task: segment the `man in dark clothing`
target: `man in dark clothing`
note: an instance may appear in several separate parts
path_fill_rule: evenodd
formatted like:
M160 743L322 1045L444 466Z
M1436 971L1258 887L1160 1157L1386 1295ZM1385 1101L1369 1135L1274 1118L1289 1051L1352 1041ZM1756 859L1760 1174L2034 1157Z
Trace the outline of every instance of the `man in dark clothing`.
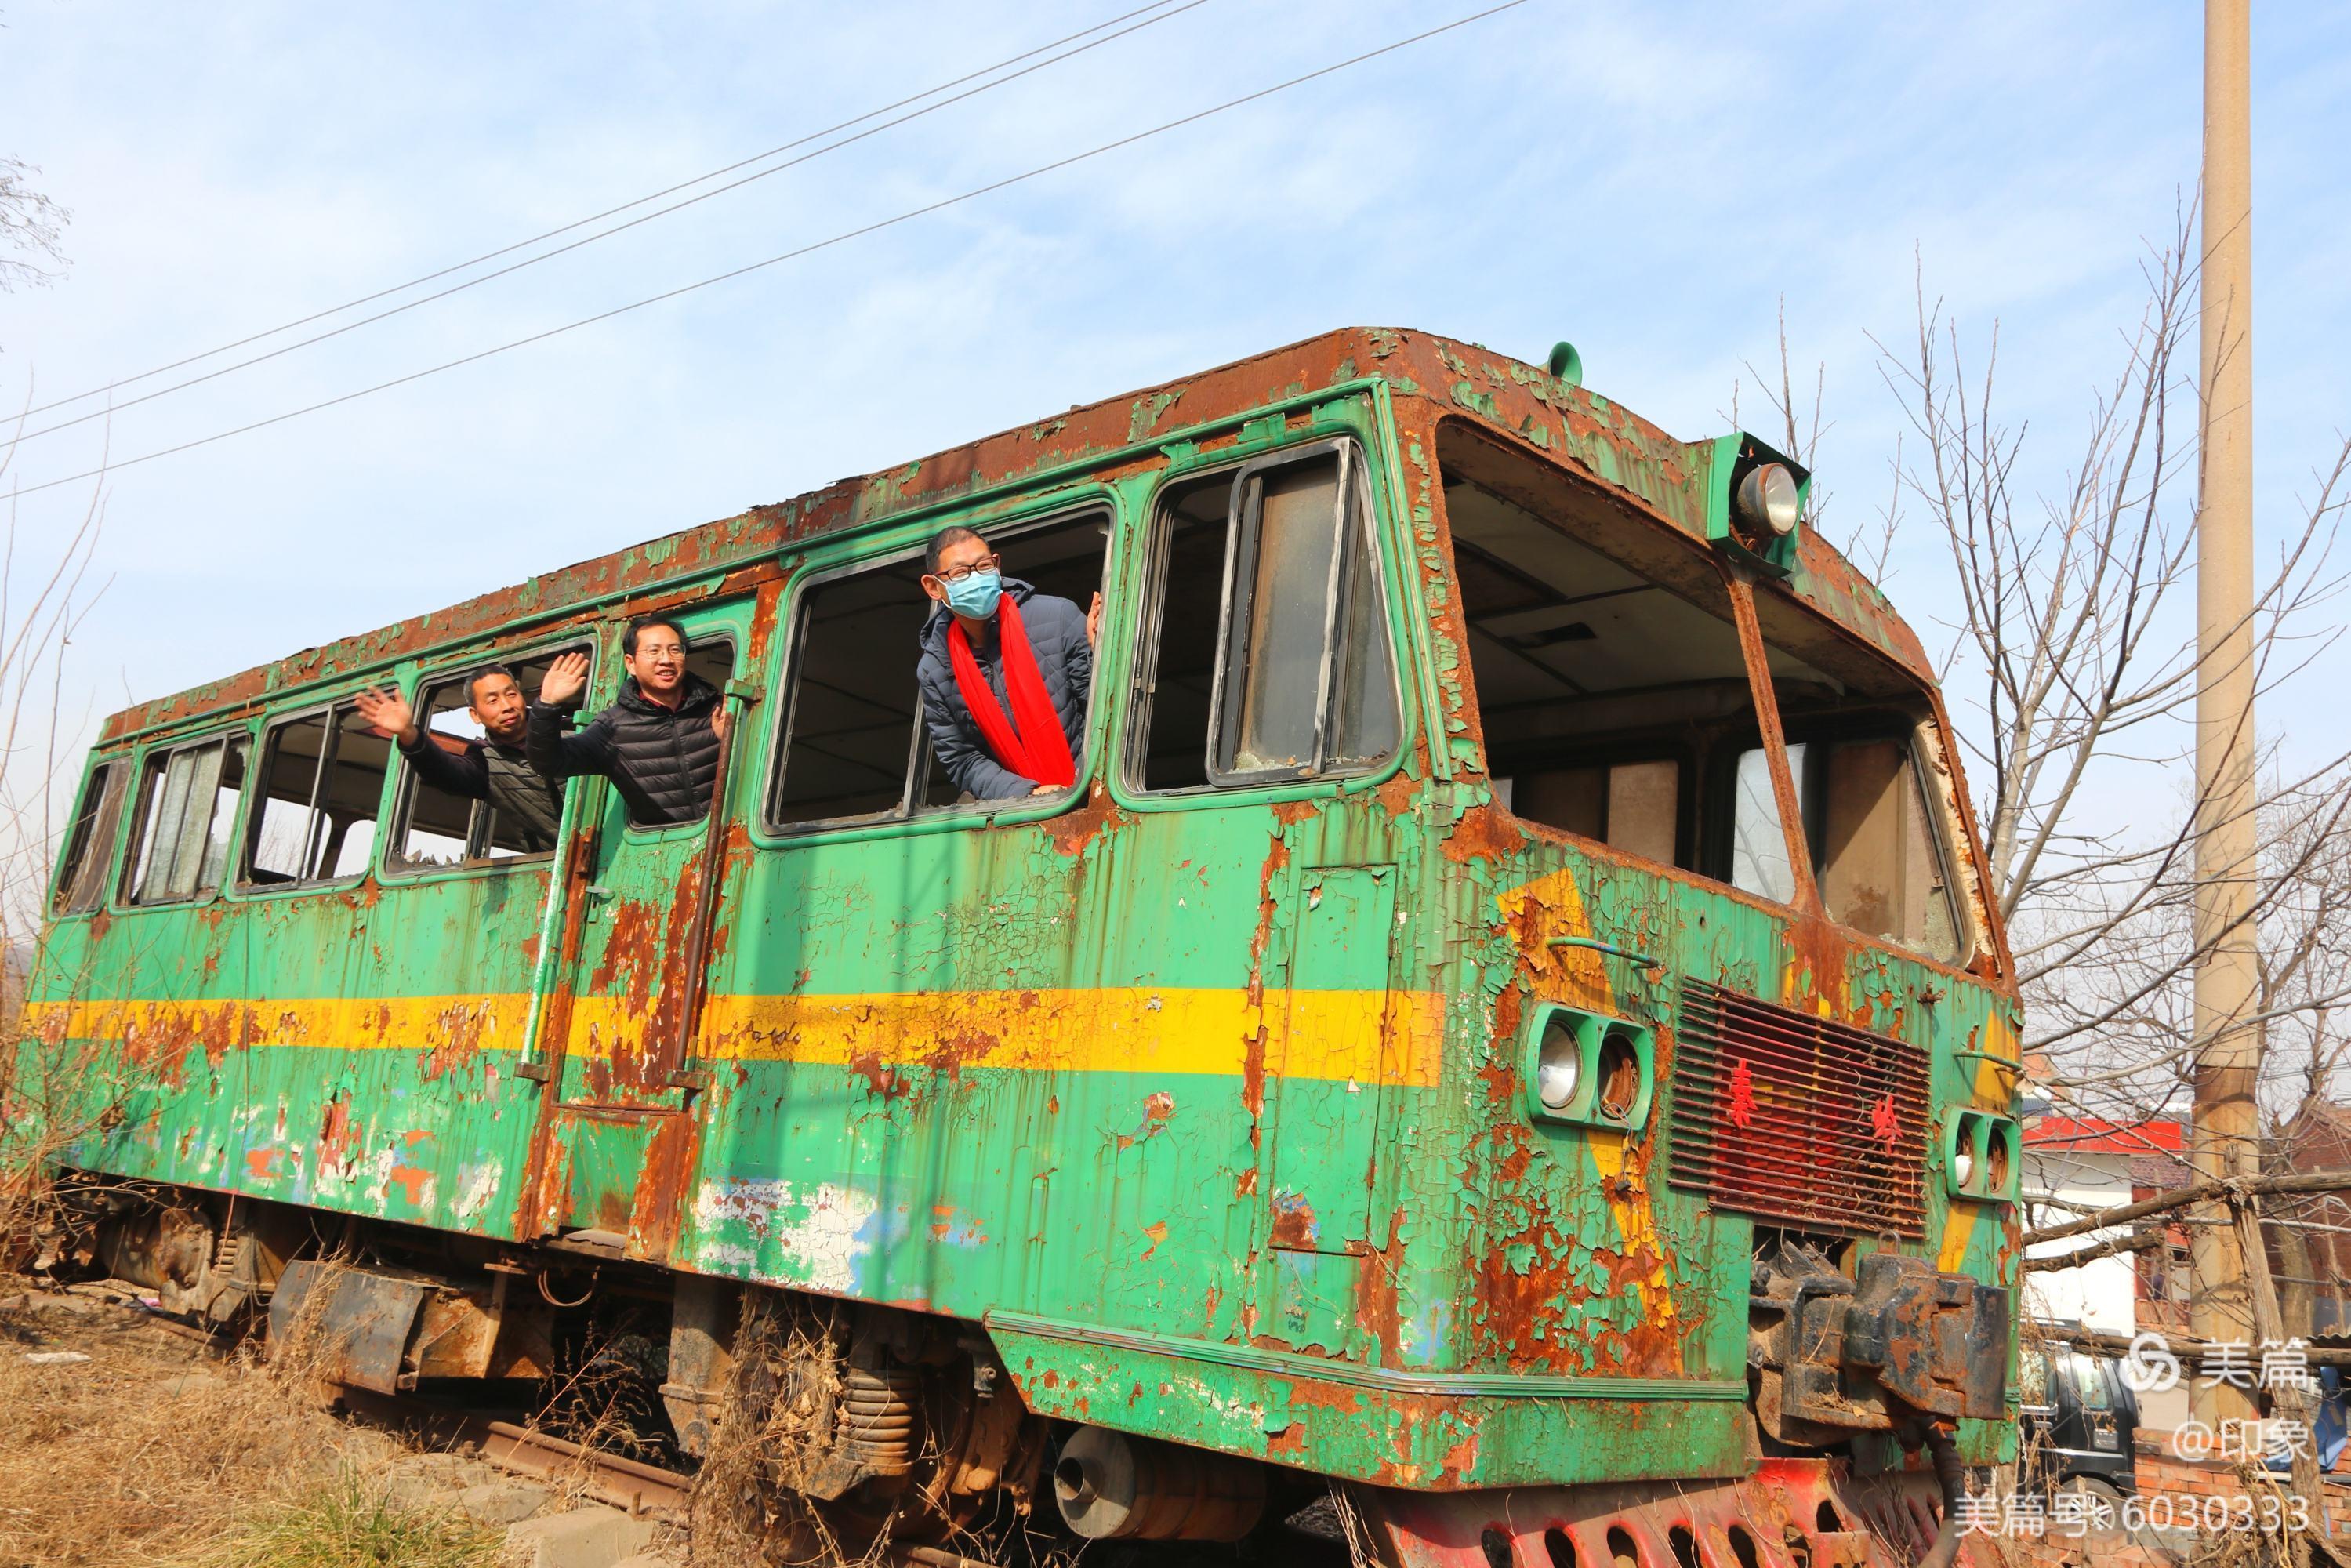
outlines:
M918 678L928 736L942 770L971 800L991 800L1055 793L1073 784L1083 739L1101 608L1099 593L1085 612L1067 600L1037 593L1029 583L1001 577L999 560L981 537L967 528L943 529L928 546L923 587L936 606L921 632Z
M512 670L496 664L475 672L465 683L471 715L485 731L485 739L458 742L458 737L426 734L416 723L413 708L393 691L368 690L355 695L354 705L363 720L393 738L418 778L450 795L490 803L499 815L499 830L528 853L554 849L560 815L561 789L533 770L525 755L525 699Z
M526 749L531 768L551 781L590 773L610 778L625 802L632 824L653 825L695 821L707 813L726 726L719 691L686 670L687 642L680 628L654 616L631 623L622 643L627 677L614 704L573 734L562 732L562 716L585 687L589 664L584 654L568 653L554 659L526 718Z

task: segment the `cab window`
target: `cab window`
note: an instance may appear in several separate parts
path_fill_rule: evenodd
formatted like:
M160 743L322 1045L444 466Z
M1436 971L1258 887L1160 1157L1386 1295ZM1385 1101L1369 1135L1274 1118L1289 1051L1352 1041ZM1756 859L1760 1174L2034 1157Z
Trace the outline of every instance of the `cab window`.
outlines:
M89 776L68 832L52 904L53 913L65 915L94 908L104 896L107 865L121 812L129 766L120 759L100 764Z
M1601 842L1625 855L1708 874L1782 901L1794 893L1789 853L1761 754L1747 761L1760 726L1726 584L1706 552L1625 509L1606 493L1448 422L1437 438L1452 561L1495 800L1522 822ZM1724 816L1704 810L1712 777L1729 787L1738 810Z
M248 737L241 733L150 753L142 770L124 897L132 904L146 905L185 901L211 892L219 885L226 865L235 812L245 779Z
M1393 756L1401 734L1395 669L1373 521L1357 448L1334 441L1170 486L1163 494L1154 522L1148 612L1134 695L1135 723L1127 776L1147 791L1228 787L1364 772Z
M2070 1355L2073 1385L2083 1408L2090 1412L2105 1412L2115 1408L2115 1400L2106 1364L2100 1359L2075 1352Z
M1947 803L1948 765L1926 693L1910 677L1767 587L1757 591L1756 607L1815 875L1826 914L1840 924L1949 965L1966 963L1971 946L1954 871L1958 836Z
M798 595L778 720L780 737L765 813L771 828L796 828L886 821L971 803L946 776L928 742L917 678L923 636L935 606L921 586L925 565L919 549L819 581ZM1086 608L1102 585L1109 518L1099 508L1044 524L981 529L1006 578Z
M2046 1407L2052 1404L2050 1387L2050 1364L2047 1353L2036 1347L2027 1347L2020 1350L2018 1364L2018 1395L2021 1405L2027 1407Z
M368 725L349 703L277 723L268 730L259 772L260 789L248 821L243 885L267 886L342 880L362 874L369 863L392 742Z

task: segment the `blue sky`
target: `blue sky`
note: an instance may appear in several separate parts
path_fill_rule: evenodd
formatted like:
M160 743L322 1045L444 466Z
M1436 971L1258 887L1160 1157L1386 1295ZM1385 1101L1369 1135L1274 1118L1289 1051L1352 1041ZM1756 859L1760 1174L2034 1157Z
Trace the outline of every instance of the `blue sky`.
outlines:
M1931 292L1978 338L1998 319L2009 414L2032 423L2028 487L2053 489L2137 305L2147 246L2166 233L2199 160L2200 5L1631 7L1535 0L1465 29L1074 169L576 334L110 478L101 563L114 581L71 652L68 715L94 715L634 541L1346 323L1424 327L1536 361L1561 336L1583 350L1588 383L1687 438L1720 430L1743 364L1769 362L1782 297L1800 370L1823 362L1829 432L1819 465L1848 526L1882 499L1897 418L1869 340L1910 330L1914 248ZM0 8L0 152L39 165L47 192L73 209L70 272L52 288L0 296L0 405L76 392L634 197L1095 23L1135 3L781 7L709 4L200 7L12 0ZM1161 25L734 194L322 347L21 447L6 479L26 485L267 416L854 227L1475 11L1478 4L1212 1ZM2351 419L2351 228L2337 152L2351 140L2351 7L2264 5L2254 33L2257 451L2263 528L2275 534ZM1898 541L1890 591L1925 633L1953 613L1937 541L1921 529ZM68 528L90 497L78 486L19 502L20 552ZM2351 670L2339 650L2277 706L2283 730Z

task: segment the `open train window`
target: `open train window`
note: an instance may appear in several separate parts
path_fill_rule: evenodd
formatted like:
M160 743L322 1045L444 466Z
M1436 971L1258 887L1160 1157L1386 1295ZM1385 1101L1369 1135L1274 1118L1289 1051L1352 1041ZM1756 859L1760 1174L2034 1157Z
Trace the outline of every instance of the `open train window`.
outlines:
M884 821L971 803L938 763L925 727L916 673L934 606L921 586L925 562L918 551L822 580L800 593L794 615L791 649L779 715L781 737L768 810L768 825L778 828ZM983 531L1007 579L1085 608L1101 587L1109 519L1099 508L1038 526Z
M733 634L724 630L697 632L680 629L685 643L684 670L688 684L698 681L723 694L736 674L736 643ZM701 821L708 815L709 802L705 797L700 810L694 817L673 820L665 816L640 817L642 801L629 789L619 790L632 830L656 830Z
M1394 755L1401 732L1395 671L1374 530L1355 444L1342 440L1283 453L1166 488L1153 529L1150 612L1137 676L1129 778L1153 791L1239 786L1364 772Z
M93 909L104 896L107 866L119 823L129 775L128 762L117 759L101 764L89 774L68 835L52 904L53 914L68 915Z
M593 645L584 643L544 651L515 662L486 661L424 686L412 711L419 733L416 747L402 747L402 779L395 810L392 862L407 870L484 863L552 852L559 821L561 792L530 772L517 733L510 740L493 739L485 720L519 723L524 701L537 692L554 657L569 652L593 656Z
M132 904L143 905L187 901L217 889L226 866L235 816L245 779L248 737L239 733L150 753L142 771L124 897Z
M1700 781L1754 745L1758 727L1752 692L1725 581L1706 553L1624 507L1603 490L1482 439L1468 427L1448 422L1437 439L1453 558L1489 774L1498 801L1522 821L1605 843L1620 852L1728 880L1732 843L1744 862L1788 859L1766 769L1740 771L1741 811L1718 821L1704 810ZM1784 900L1793 894L1792 880L1755 890Z
M268 730L259 772L260 789L248 819L243 885L262 886L335 881L358 876L367 869L376 835L377 821L392 742L371 727L348 702L277 723Z
M1955 878L1959 841L1948 800L1948 769L1928 695L1913 678L1771 589L1756 594L1756 607L1816 878L1826 914L1838 923L1949 965L1965 964L1972 946Z

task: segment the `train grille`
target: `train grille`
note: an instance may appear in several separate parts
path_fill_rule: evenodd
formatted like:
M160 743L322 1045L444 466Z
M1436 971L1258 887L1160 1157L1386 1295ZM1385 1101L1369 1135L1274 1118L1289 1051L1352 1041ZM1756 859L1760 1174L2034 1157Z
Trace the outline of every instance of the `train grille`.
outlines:
M1705 982L1684 980L1673 1074L1670 1184L1704 1193L1716 1207L1801 1226L1916 1238L1922 1236L1928 1080L1927 1056L1904 1041L1765 1003Z

